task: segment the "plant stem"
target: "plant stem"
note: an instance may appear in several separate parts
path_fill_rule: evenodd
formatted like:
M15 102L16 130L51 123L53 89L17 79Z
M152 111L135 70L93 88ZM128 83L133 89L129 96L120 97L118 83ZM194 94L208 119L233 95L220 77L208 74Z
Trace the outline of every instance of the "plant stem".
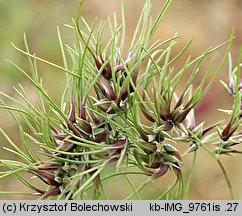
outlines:
M234 201L235 198L233 192L232 185L229 178L227 173L222 163L218 157L217 160L216 160L219 166L222 171L224 177L228 186L231 197Z
M148 184L155 179L151 178L147 178L149 179L145 179L147 180L134 192L124 199L124 200L128 200L133 197L133 195L137 194L140 190L141 190Z
M189 172L189 176L188 176L185 190L184 194L182 198L183 199L187 199L188 193L192 182L192 178L194 173L195 164L196 160L196 150L194 153L192 164L192 166Z
M141 198L134 186L130 179L129 179L128 175L125 175L125 177L127 180L129 184L136 196L138 200L141 200Z
M172 190L173 190L176 185L177 185L178 181L178 178L171 187L167 187L169 188L156 199L156 200L160 200Z

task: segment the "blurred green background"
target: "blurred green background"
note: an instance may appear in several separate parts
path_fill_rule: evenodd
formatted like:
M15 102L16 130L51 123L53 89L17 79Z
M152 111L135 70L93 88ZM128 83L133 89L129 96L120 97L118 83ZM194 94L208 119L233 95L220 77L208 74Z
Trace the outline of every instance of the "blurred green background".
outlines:
M28 40L31 51L37 55L56 63L62 64L60 50L58 42L56 26L60 27L64 41L71 45L75 38L71 30L65 27L64 24L71 24L71 19L76 17L79 4L78 0L67 1L63 0L0 0L0 91L15 97L13 87L20 83L26 88L31 99L33 89L27 80L5 60L9 59L27 69L25 57L16 51L10 44L12 42L18 46L23 48L23 33L27 35ZM183 34L177 46L177 53L191 37L194 41L187 53L196 56L203 52L210 46L216 45L228 39L234 25L236 38L233 44L232 53L234 62L236 62L240 45L242 41L242 0L174 0L156 34L154 39L165 39L177 32ZM189 197L191 199L229 199L229 193L225 181L217 164L206 152L201 149L198 153L198 159ZM226 115L218 111L217 108L229 109L232 105L231 98L227 96L219 83L219 78L227 82L227 63L210 92L196 108L198 123L205 120L207 124L223 119L228 119ZM86 0L83 9L83 17L90 22L96 17L101 21L116 12L119 17L120 9L120 0ZM235 194L237 199L242 199L242 155L221 157L232 183ZM65 79L63 74L41 64L39 70L44 79L44 84L53 98L59 100L62 90ZM127 42L130 42L141 9L145 0L124 0L127 23ZM8 133L14 142L21 146L17 128L15 123L6 111L0 110L0 127ZM163 188L173 177L168 173L164 178L159 179L157 183L150 185L144 192L144 198L151 199L155 197L152 192ZM0 191L11 190L24 191L28 190L13 177L0 181ZM114 189L111 196L115 199L121 199L126 189L122 180L115 179L106 186ZM165 1L153 0L152 16L156 16ZM0 195L0 199L31 199L34 197L10 195ZM183 170L185 174L189 170L192 158L187 155L184 159ZM1 149L0 158L13 158L11 154ZM8 145L5 139L0 135L0 147ZM218 59L222 59L223 49L218 52ZM138 179L138 183L144 179Z

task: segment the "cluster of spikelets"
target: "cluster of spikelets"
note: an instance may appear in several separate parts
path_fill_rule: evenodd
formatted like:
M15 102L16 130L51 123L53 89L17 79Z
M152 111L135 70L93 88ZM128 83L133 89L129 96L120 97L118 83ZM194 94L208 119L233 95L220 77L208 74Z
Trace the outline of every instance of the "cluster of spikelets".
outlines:
M190 42L175 56L171 52L179 35L174 36L164 41L157 41L150 45L150 41L171 1L167 1L153 24L149 16L151 5L149 0L145 3L127 56L123 52L124 48L125 26L124 12L122 10L122 23L119 27L114 16L114 25L109 19L111 38L104 48L102 42L102 35L106 25L101 22L95 37L94 31L96 22L93 26L88 26L83 18L81 26L79 20L69 27L76 31L78 43L74 48L66 46L72 61L72 70L68 65L64 47L59 33L59 37L64 63L64 67L52 63L30 54L26 41L26 51L17 49L28 57L32 73L32 77L13 63L12 64L28 77L36 88L40 101L40 106L33 105L28 99L22 87L17 92L27 104L18 103L19 107L11 107L2 102L1 108L9 110L14 117L15 110L19 113L32 134L25 132L18 120L22 139L26 152L21 151L1 129L3 135L7 138L14 149L8 149L22 158L26 163L2 159L0 163L11 170L2 172L1 178L14 174L26 185L35 191L43 198L55 196L59 199L82 199L88 189L94 186L94 198L98 198L103 191L102 182L103 178L102 171L110 164L116 163L115 174L135 174L128 169L135 169L137 174L147 175L149 180L153 180L162 176L169 170L173 171L177 179L176 184L182 184L182 176L181 167L183 155L194 152L201 146L207 150L212 155L240 152L231 147L241 142L241 133L236 132L241 125L241 82L239 82L240 64L230 73L230 81L228 85L223 83L228 92L234 97L233 111L226 111L231 115L231 119L225 127L215 124L207 128L203 128L204 123L196 125L194 117L194 107L208 91L226 59L230 48L232 39L216 47L209 49L201 55L194 59L189 56L181 68L176 68L172 65L182 56L190 44ZM66 72L67 76L67 85L63 94L60 107L50 98L42 86L42 82L37 73L36 61L40 61ZM214 67L214 59L210 64L199 86L193 90L192 83L204 58L226 44L228 48L219 66ZM31 184L20 175L24 172L29 172L43 181L49 188L39 189ZM188 150L182 155L173 145L179 142L189 143ZM185 72L189 73L185 86L180 94L175 93ZM41 159L32 146L34 142L44 155ZM215 150L209 151L205 144L212 141L216 146ZM212 70L214 75L209 82L208 78ZM2 95L16 102L16 100L2 93ZM210 133L216 127L216 132ZM87 33L83 32L86 27ZM50 115L50 110L54 115Z

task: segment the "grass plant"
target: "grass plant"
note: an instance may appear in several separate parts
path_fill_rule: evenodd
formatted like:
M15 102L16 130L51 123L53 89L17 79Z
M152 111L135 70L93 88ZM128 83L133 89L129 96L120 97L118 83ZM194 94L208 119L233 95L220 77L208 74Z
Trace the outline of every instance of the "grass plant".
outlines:
M208 48L205 52L195 58L188 56L181 67L176 66L177 61L184 58L191 43L190 40L179 53L174 55L173 50L180 36L176 34L163 41L159 40L153 42L153 37L172 1L167 0L156 18L152 19L150 15L151 9L151 0L146 0L131 41L128 52L123 51L126 44L125 37L127 29L125 22L124 3L121 8L121 23L118 23L116 15L103 22L95 20L89 25L81 15L81 2L79 15L72 25L66 25L76 36L76 42L72 45L68 45L63 42L59 28L57 30L63 64L59 65L37 56L30 51L26 36L24 36L25 47L22 49L13 44L14 48L27 58L29 66L29 72L13 62L9 61L14 68L24 75L35 88L38 101L32 102L29 98L28 93L21 84L14 88L21 101L11 96L1 92L0 109L8 110L18 125L21 139L21 148L11 140L10 136L0 128L1 135L11 144L2 148L18 156L19 160L1 159L0 164L3 168L0 174L0 180L14 175L21 183L32 190L29 194L42 199L113 199L107 194L103 183L107 180L120 176L125 177L131 191L124 199L142 199L140 193L145 186L163 177L168 172L175 174L165 190L161 190L157 199L187 199L192 180L198 149L203 149L217 162L223 174L232 198L235 199L229 177L221 161L221 155L242 154L236 147L242 140L241 125L242 109L241 111L242 84L240 75L242 48L237 62L233 64L230 50L234 37L233 32L228 40L216 46ZM229 61L229 81L220 81L226 92L234 99L230 110L221 110L230 116L230 120L226 123L222 121L205 128L205 120L197 125L195 118L196 114L194 108L209 91L226 61ZM66 74L66 86L57 90L62 96L61 103L56 102L43 86L43 82L38 72L38 66L39 62ZM193 159L190 171L185 185L181 167L188 165L183 163L183 158L188 154L193 154ZM25 172L37 178L46 185L41 188L35 186L30 179L26 178ZM222 47L227 47L222 59L217 65L216 58L216 52ZM133 183L133 176L145 176L146 180L139 186ZM212 59L205 72L200 70L201 64L208 59ZM199 86L194 86L194 81L199 73L204 74ZM174 146L186 144L187 148L186 152L181 152ZM103 35L108 28L110 35L109 40L104 44ZM19 191L1 191L0 193L22 193ZM186 74L186 83L180 82ZM178 87L183 90L178 92ZM212 148L207 144L213 144Z

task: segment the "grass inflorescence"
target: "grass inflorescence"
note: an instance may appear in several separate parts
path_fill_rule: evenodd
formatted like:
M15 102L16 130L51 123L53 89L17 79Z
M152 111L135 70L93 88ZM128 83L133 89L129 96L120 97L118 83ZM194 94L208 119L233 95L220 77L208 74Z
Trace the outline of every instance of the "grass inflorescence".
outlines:
M242 112L241 108L242 84L240 79L241 53L234 68L230 53L233 37L232 33L229 40L217 46L208 49L198 57L194 58L188 56L181 67L175 67L175 63L185 56L185 52L191 44L190 40L177 55L171 54L174 46L181 35L175 35L165 40L152 42L152 38L172 0L167 0L154 22L150 17L151 1L147 0L141 12L128 52L124 53L126 29L123 5L121 12L121 24L118 24L116 16L106 22L94 22L91 26L79 15L77 20L73 20L73 25L67 25L76 35L77 41L74 46L64 45L58 27L58 35L63 61L63 66L51 62L36 56L30 52L26 37L24 37L25 48L21 49L13 45L20 52L27 57L31 74L26 71L11 61L10 62L15 68L25 75L35 88L39 103L34 103L29 100L28 94L21 85L15 89L22 102L4 93L0 93L2 97L0 108L8 110L18 125L21 139L24 150L21 150L1 128L1 132L11 146L3 148L16 155L20 160L1 159L0 164L7 169L1 172L0 179L14 175L25 185L32 190L32 195L36 195L43 199L47 198L62 199L81 199L90 198L91 194L93 199L108 198L102 183L107 179L120 175L125 177L132 191L125 199L137 198L141 200L140 192L146 185L160 178L168 172L172 172L175 177L175 181L162 191L157 199L183 199L187 198L192 179L197 149L202 148L217 161L223 173L233 198L233 193L231 183L220 159L220 155L224 154L228 155L241 152L235 146L241 143L242 135L240 131ZM233 98L233 105L231 110L222 110L230 115L230 121L224 125L220 122L204 128L204 122L196 125L194 108L208 92L228 58L229 62L229 83L221 81L225 89ZM37 61L66 73L66 83L60 104L53 100L43 86L41 77L39 77ZM184 186L182 173L183 157L188 154L194 154L192 168L186 184ZM199 72L202 63L209 55L214 55L198 86L194 87L193 82ZM40 179L47 186L40 189L23 176L25 172ZM137 188L129 178L134 175L147 176L145 182ZM219 64L215 64L216 51L223 46L227 46L224 56ZM174 146L179 142L188 144L186 152L182 153ZM177 90L185 73L188 77L181 93ZM110 30L110 37L106 44L103 43L103 35L106 28ZM109 166L112 172L104 176L105 171ZM208 143L214 144L214 149L209 149ZM7 100L16 105L8 105Z

